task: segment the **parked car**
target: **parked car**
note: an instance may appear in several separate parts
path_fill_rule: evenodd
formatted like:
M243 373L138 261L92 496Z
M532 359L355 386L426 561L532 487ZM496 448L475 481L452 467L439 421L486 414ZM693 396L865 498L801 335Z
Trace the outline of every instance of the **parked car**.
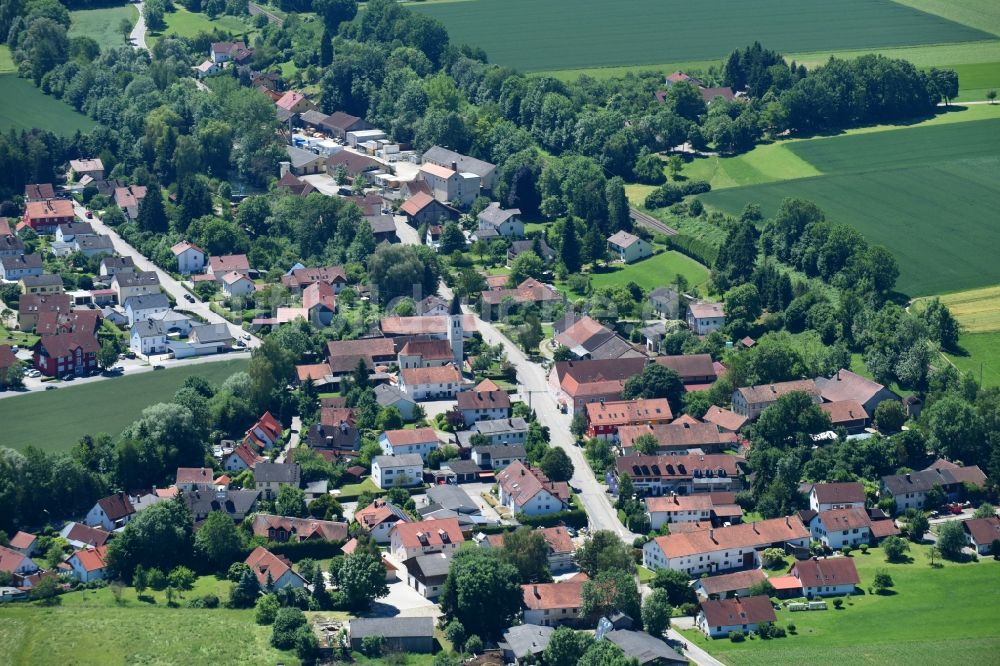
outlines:
M58 387L54 385L47 385L45 388L46 391L53 390L57 389Z
M86 213L87 220L88 219L93 219L93 212L89 210Z
M165 366L163 365L159 365L159 364L153 366L153 370L161 370L165 369Z
M185 300L186 300L191 303L195 303L195 299L191 294L185 293L184 296Z
M951 514L956 515L961 514L963 510L963 506L959 503L954 503L947 505L947 509Z

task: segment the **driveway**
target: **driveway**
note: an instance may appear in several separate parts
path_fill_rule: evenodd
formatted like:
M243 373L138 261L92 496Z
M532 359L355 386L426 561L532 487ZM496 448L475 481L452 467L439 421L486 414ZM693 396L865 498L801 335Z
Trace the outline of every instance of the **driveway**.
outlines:
M276 458L274 462L283 463L289 451L299 445L302 426L302 422L300 416L293 416L291 421L289 441Z
M138 19L129 37L130 41L134 48L148 50L145 38L147 30L143 11L144 9L144 3L140 1L134 4L139 13Z
M242 328L231 323L211 310L208 303L203 302L185 289L179 281L150 261L101 220L96 214L91 218L87 218L87 209L74 201L74 209L76 216L85 222L90 223L97 232L108 236L112 241L114 249L119 255L131 257L139 270L157 272L162 289L173 296L177 304L176 311L191 312L198 315L209 323L226 325L234 339L240 339L247 334ZM256 336L250 335L250 340L246 342L248 347L260 346L261 342ZM195 299L193 303L186 300L187 295Z
M672 647L692 662L700 666L724 666L724 664L713 657L698 646L688 640L673 628L669 628L666 633L667 638L673 643ZM672 624L684 628L693 626L692 618L672 618Z
M437 618L442 614L441 609L434 603L424 597L400 580L388 584L389 592L388 596L377 600L372 607L372 614L381 617L428 617ZM405 572L398 563L392 562L400 571L404 577Z

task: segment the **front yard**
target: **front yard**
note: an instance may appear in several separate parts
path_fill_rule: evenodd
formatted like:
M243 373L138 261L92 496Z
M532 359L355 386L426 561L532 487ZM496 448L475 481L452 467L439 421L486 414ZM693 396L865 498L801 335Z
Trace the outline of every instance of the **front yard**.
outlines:
M796 634L769 640L756 639L734 644L727 639L709 640L696 630L684 631L685 639L697 644L727 664L744 665L825 663L854 664L880 664L991 663L1000 651L1000 636L995 629L1000 619L1000 585L996 584L1000 570L1000 563L984 557L977 563L958 564L945 561L940 568L930 567L926 545L911 550L912 562L904 564L887 564L881 549L871 549L867 555L856 551L853 556L861 579L860 594L845 598L843 610L834 610L832 599L828 599L829 610L793 612L783 609L777 612L777 625L785 629L790 622L796 626ZM876 571L885 568L896 585L889 594L878 595L867 593Z

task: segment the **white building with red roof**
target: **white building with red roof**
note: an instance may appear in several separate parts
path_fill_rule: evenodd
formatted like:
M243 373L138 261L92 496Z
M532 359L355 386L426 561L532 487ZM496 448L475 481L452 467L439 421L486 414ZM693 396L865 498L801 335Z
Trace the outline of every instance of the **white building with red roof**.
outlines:
M37 535L21 531L17 531L14 536L10 538L9 547L30 557L32 555L37 544Z
M529 516L544 515L568 510L571 492L567 483L550 481L541 470L532 469L520 462L514 462L497 474L500 503L514 513L523 513Z
M379 439L379 444L383 452L387 455L418 454L424 462L430 452L439 448L439 441L433 428L416 428L409 429L390 430L383 432Z
M402 510L390 502L382 499L376 499L368 506L355 512L354 519L362 529L371 534L377 544L386 544L390 542L390 531L398 523L402 522L407 523L413 520Z
M443 366L435 367L413 368L401 369L399 376L399 388L411 398L416 401L454 399L465 384L461 374L454 365L449 364Z
M453 518L445 518L411 523L397 522L390 531L390 553L400 562L421 555L437 552L446 552L457 551L465 539L457 519Z
M288 587L305 587L307 581L292 569L291 563L286 557L276 555L263 547L258 547L244 560L256 577L261 588L265 590L276 590Z
M699 301L688 304L687 323L690 329L697 335L707 335L722 328L725 324L725 311L723 303L708 303Z
M697 627L710 638L719 638L726 637L732 632L739 631L744 634L757 631L760 625L776 621L776 616L769 597L763 595L743 598L713 600L703 601L696 622Z
M223 458L222 463L223 468L228 472L237 474L248 469L253 470L258 463L264 460L255 450L245 443L242 443L234 448L233 451L228 454Z
M547 626L573 625L578 624L581 618L582 596L582 588L588 577L583 573L571 579L559 582L530 584L522 585L523 624Z
M244 443L258 450L269 450L278 443L283 432L283 428L280 422L267 410L254 425L245 432Z
M187 275L197 273L201 273L205 267L205 260L206 254L200 247L186 240L178 243L172 246L171 250L177 261L179 274Z
M181 467L177 469L175 479L175 485L178 490L185 492L197 489L210 489L215 487L214 474L212 468L193 468Z
M76 551L68 558L67 563L71 568L73 576L83 583L87 583L104 579L107 571L106 556L107 546L98 546L96 547L87 547Z
M125 493L118 493L100 499L88 513L84 521L87 525L99 527L110 532L124 526L135 514L135 509L129 496Z

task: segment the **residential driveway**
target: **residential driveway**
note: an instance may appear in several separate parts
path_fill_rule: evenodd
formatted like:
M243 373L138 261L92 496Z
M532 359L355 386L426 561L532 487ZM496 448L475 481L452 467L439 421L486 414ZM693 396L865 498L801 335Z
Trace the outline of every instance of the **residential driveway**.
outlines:
M431 617L436 618L441 615L441 610L436 604L426 599L414 590L401 581L388 584L389 592L388 596L378 600L372 606L372 615L383 617Z
M144 8L143 2L136 2L135 6L139 13L138 19L130 35L130 42L134 48L141 49L148 49L145 38L147 29L143 12Z
M425 411L428 422L437 416L452 410L456 405L456 400L439 400L435 401L423 401L419 403ZM445 433L448 437L449 441L453 441L454 437L451 433Z
M478 483L468 483L457 486L465 491L477 506L478 506L483 517L491 521L498 521L502 519L494 508L483 498L482 494L490 491L492 484Z
M74 209L76 216L85 222L90 223L97 232L108 236L112 241L114 249L119 255L131 257L140 271L155 271L159 278L161 287L175 299L177 304L174 310L195 313L208 322L224 324L228 327L234 339L240 339L249 334L251 339L245 343L251 348L261 345L259 338L247 333L240 327L231 323L211 310L208 303L201 301L185 289L179 281L150 261L95 215L91 218L86 218L87 210L74 201ZM194 303L187 301L186 296L193 296Z
M417 230L408 224L405 216L397 215L394 218L398 238L399 237L401 244L410 245L419 245L421 244Z

